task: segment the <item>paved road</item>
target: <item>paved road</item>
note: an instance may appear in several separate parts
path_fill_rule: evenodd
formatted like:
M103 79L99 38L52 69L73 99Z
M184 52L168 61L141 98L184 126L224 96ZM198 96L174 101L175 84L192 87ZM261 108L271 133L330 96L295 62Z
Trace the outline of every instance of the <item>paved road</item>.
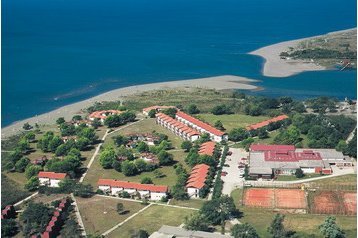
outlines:
M238 148L230 148L229 151L231 151L232 155L226 157L226 163L224 163L229 165L229 167L224 166L223 168L223 172L227 172L227 175L221 177L224 182L223 189L222 193L225 194L230 195L232 191L233 190L238 186L242 186L244 178L240 178L239 173L238 165L241 158L247 158L248 154L244 149Z

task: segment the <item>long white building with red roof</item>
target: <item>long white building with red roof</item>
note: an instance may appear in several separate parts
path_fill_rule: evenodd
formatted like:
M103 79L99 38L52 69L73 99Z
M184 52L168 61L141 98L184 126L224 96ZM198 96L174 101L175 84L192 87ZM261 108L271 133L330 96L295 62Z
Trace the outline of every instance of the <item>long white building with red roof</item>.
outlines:
M156 116L156 123L166 128L171 131L178 136L185 140L194 141L200 138L200 133L196 130L177 120L176 120L169 116L165 114L161 113L157 113Z
M201 121L200 120L189 115L181 111L178 111L175 116L176 120L177 120L194 129L201 133L208 133L210 136L211 140L215 141L216 142L227 141L229 136L225 133L206 123Z
M59 187L59 182L60 182L67 177L67 175L66 173L62 173L48 172L40 171L38 174L40 185L44 186L55 187Z
M112 195L117 195L123 192L127 192L131 195L134 195L139 194L141 198L147 198L150 200L159 200L167 196L168 190L168 186L161 185L147 184L143 184L125 181L116 180L112 179L99 179L97 185L98 183L98 189L99 189L106 193L110 193Z
M199 196L200 190L205 186L205 182L209 172L210 166L209 166L205 164L199 164L195 166L194 166L187 181L187 182L186 186L188 195L192 198L198 198Z

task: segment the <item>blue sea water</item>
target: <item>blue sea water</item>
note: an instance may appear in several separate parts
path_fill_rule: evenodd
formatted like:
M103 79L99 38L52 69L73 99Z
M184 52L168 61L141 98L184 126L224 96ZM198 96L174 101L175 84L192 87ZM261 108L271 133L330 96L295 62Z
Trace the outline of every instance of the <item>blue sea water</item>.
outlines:
M356 98L356 71L338 71L308 72L285 78L273 78L261 76L263 58L245 54L263 46L283 41L322 34L333 31L356 27L356 1L322 0L219 0L84 0L2 0L2 126L6 126L16 121L52 110L61 106L82 100L115 88L146 83L232 74L260 80L256 85L266 89L253 93L262 95L275 96L286 95L301 98L323 95Z

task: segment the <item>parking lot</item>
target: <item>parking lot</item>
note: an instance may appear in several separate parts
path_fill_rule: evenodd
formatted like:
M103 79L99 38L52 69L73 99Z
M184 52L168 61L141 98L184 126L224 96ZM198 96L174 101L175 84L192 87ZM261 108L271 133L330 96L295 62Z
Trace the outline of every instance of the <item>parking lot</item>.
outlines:
M239 169L238 167L240 162L244 162L245 161L240 159L249 157L248 156L248 151L247 153L244 149L238 148L230 148L229 151L233 153L231 155L227 155L225 164L223 168L223 175L226 174L225 176L221 176L221 177L224 182L223 189L223 194L225 194L230 195L232 190L236 187L241 187L243 184L244 177L243 179L244 168ZM242 177L240 177L240 169L241 171Z

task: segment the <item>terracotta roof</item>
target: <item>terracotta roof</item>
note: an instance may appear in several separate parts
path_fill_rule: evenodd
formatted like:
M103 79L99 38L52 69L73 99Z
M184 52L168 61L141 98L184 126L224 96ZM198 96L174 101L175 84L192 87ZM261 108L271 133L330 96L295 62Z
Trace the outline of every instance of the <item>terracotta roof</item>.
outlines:
M65 173L61 173L49 172L45 172L41 171L38 173L38 177L41 178L59 179L63 179L65 178L67 174Z
M245 128L248 130L255 130L266 126L273 122L281 121L290 118L286 115L282 115L275 117L258 123L250 125Z
M168 186L161 185L147 184L143 184L125 181L116 180L112 179L99 179L97 184L100 186L120 187L122 188L131 189L135 189L144 191L159 192L167 192L168 190Z
M195 166L194 166L189 177L187 181L186 187L188 188L191 187L195 188L200 189L205 186L206 177L207 177L210 166L209 166L205 164L199 164Z
M162 113L158 113L157 115L156 113L156 117L161 119L165 122L169 124L175 128L179 131L189 135L189 136L196 135L200 135L200 133L194 129L192 128L191 128L183 123L176 120L167 115Z
M214 152L216 144L215 142L209 141L210 142L206 142L202 144L201 145L199 149L199 152L197 152L201 155L207 155L212 156Z
M101 110L103 111L98 111L92 112L89 116L89 118L94 118L103 119L107 118L108 114L110 115L117 114L121 114L122 112L123 111L115 110ZM107 115L102 115L105 114Z
M217 136L222 136L227 133L225 133L217 129L212 126L197 119L181 111L178 111L176 114L177 116L182 118L194 124L208 132L209 132Z
M280 151L278 150L287 151L294 151L296 149L294 145L274 145L258 144L254 144L250 146L251 151Z

